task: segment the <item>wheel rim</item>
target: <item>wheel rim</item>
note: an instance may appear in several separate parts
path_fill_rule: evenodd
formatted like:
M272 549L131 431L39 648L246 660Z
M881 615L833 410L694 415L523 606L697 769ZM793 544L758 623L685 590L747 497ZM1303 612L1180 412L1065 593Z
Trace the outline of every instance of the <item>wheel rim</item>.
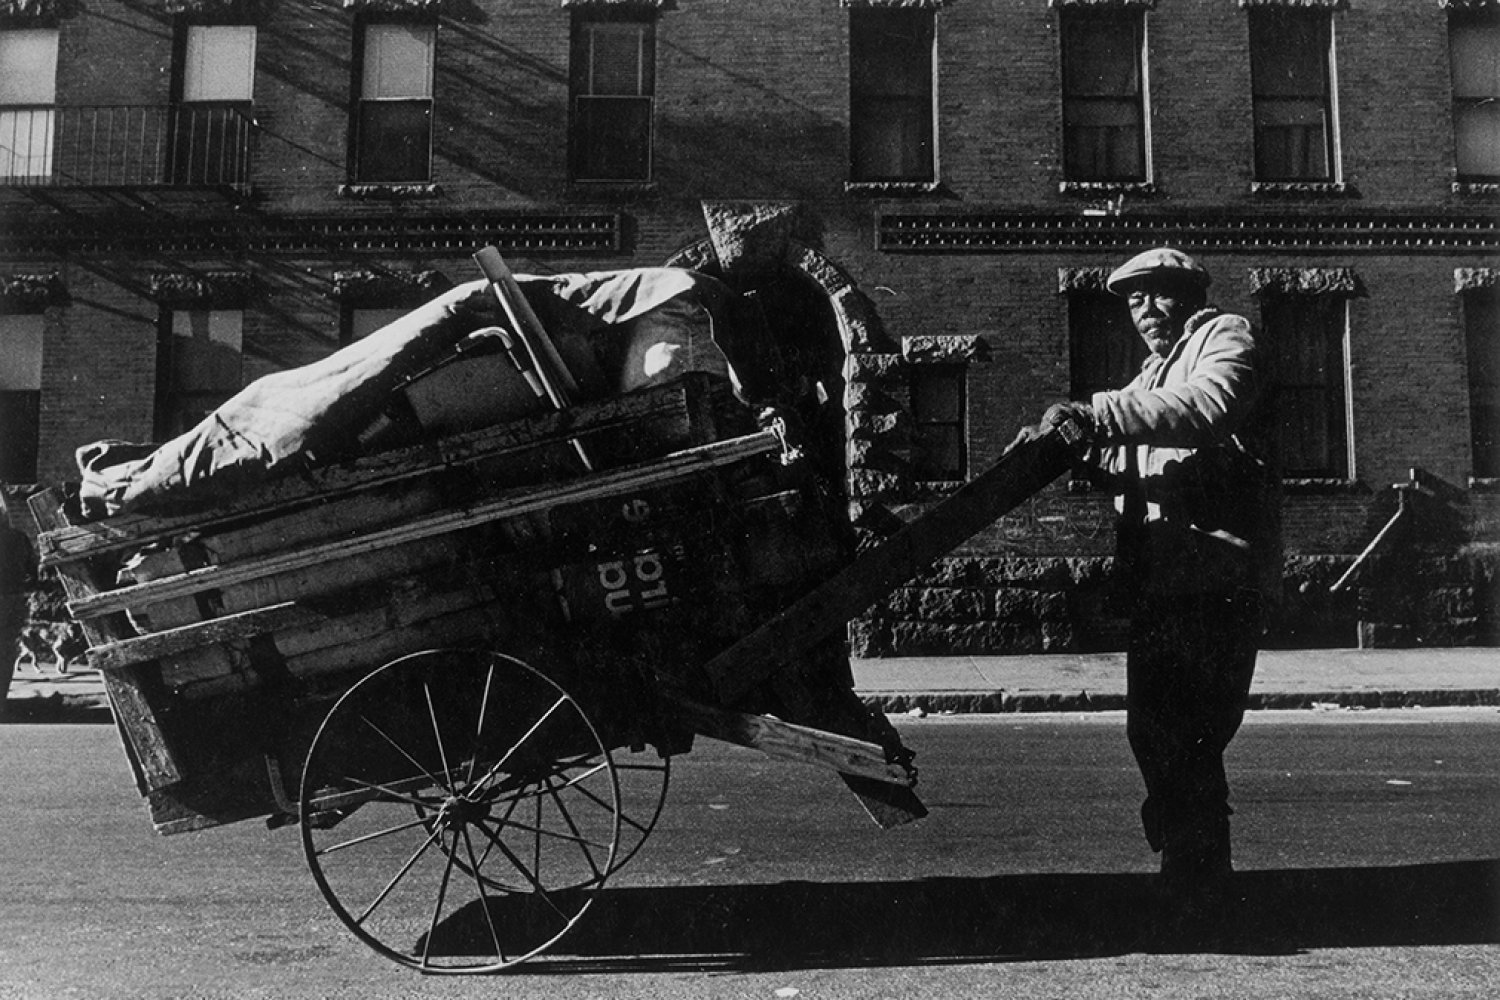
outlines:
M397 962L429 973L469 973L502 970L544 951L577 924L618 862L622 827L618 768L587 714L569 693L545 675L511 656L465 651L425 651L388 663L353 686L331 709L309 747L299 801L305 858L325 899L342 922L368 946Z

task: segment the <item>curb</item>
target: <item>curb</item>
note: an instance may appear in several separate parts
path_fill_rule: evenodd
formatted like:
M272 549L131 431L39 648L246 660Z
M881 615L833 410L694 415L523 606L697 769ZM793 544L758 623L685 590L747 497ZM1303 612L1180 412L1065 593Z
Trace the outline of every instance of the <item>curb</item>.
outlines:
M956 691L932 693L860 692L866 705L890 715L923 712L934 714L984 714L1124 711L1127 702L1122 693L1018 693L999 691ZM1440 689L1436 690L1348 691L1289 693L1251 693L1247 710L1386 709L1444 707L1500 707L1500 689L1480 690Z

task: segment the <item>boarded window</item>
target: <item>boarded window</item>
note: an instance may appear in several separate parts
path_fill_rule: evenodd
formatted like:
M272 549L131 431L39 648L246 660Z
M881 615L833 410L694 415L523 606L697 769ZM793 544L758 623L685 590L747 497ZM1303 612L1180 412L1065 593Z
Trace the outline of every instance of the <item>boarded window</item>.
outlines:
M1144 14L1136 11L1068 11L1063 14L1061 27L1063 80L1064 168L1068 180L1091 182L1104 181L1136 182L1147 179L1145 127L1144 48Z
M1249 14L1256 180L1274 182L1327 181L1334 180L1334 109L1331 84L1332 21L1329 11L1258 8Z
M0 30L0 180L37 179L51 178L52 156L55 121L56 82L59 34L55 29Z
M858 8L850 10L850 104L851 180L858 182L900 181L925 182L935 179L934 75L934 16L931 10L911 9Z
M1347 303L1342 297L1300 296L1278 296L1263 304L1262 315L1266 338L1272 347L1273 388L1267 411L1275 415L1277 440L1283 471L1287 477L1347 479L1350 474L1347 394Z
M573 116L570 131L572 177L581 181L648 181L651 176L652 129L654 94L655 21L646 13L590 11L576 14L572 27L571 80Z
M967 477L966 417L967 410L965 368L960 365L920 365L913 369L910 385L914 425L913 476L921 481L961 481Z
M242 387L243 312L239 310L181 309L163 311L158 340L157 437L164 440L190 428Z
M1500 19L1492 16L1483 18L1455 16L1450 22L1450 44L1452 75L1456 170L1460 180L1481 181L1500 181Z
M34 482L37 477L41 386L44 339L44 317L40 314L0 316L0 429L0 482Z
M359 96L355 132L354 176L358 181L383 183L424 182L430 179L432 142L433 92L436 27L429 23L362 23L358 79Z

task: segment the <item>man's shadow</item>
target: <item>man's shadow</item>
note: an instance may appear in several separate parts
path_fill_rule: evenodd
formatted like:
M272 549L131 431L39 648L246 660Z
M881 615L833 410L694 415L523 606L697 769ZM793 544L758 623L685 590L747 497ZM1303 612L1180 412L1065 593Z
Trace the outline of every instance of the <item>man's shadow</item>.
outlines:
M1227 900L1186 913L1160 895L1150 875L1017 875L860 883L787 882L753 885L605 889L589 911L547 954L553 961L528 966L529 971L602 971L707 968L741 971L1092 958L1142 951L1289 954L1313 948L1388 947L1500 943L1500 860L1391 867L1239 872L1232 877ZM433 950L461 952L490 940L484 913L474 903L445 920L436 931ZM503 901L491 901L491 921L502 929L512 917Z

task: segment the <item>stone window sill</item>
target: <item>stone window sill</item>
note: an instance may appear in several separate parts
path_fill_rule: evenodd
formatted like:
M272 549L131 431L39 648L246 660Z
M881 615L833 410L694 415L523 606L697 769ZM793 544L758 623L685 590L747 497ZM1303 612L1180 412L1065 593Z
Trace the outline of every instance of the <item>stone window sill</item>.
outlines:
M441 187L433 183L348 183L339 185L337 190L338 196L342 198L376 200L409 200L440 197L442 193Z
M1490 181L1454 181L1451 187L1454 194L1471 197L1489 197L1500 196L1500 182Z
M1309 477L1305 478L1287 478L1282 481L1283 491L1290 495L1349 495L1367 492L1366 487L1360 481L1331 477Z
M1354 185L1344 182L1317 182L1309 181L1285 182L1253 181L1250 186L1250 193L1255 196L1301 199L1332 197L1337 198L1358 198L1359 194Z
M1126 194L1143 195L1154 195L1159 192L1153 181L1064 181L1059 182L1058 190L1060 194L1088 197L1101 197Z
M940 188L940 181L847 181L844 186L845 193L853 195L902 197L907 196L918 196L936 193Z

